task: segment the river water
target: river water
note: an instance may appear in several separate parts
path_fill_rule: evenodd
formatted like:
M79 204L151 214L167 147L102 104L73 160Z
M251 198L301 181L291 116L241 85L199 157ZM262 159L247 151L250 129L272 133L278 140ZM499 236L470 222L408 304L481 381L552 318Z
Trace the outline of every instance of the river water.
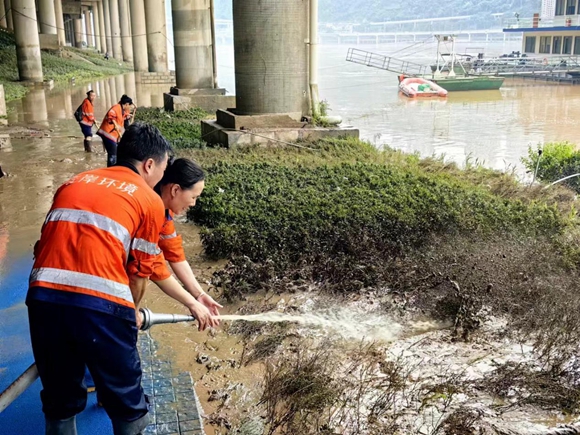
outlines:
M396 74L345 62L348 46L321 46L320 96L328 102L333 115L340 115L346 123L360 128L361 137L379 145L387 145L409 152L420 152L423 156L442 155L460 165L471 159L500 170L515 168L520 175L523 171L520 161L530 145L551 141L577 141L580 133L580 87L514 79L507 79L501 91L453 93L445 100L410 100L398 95ZM9 103L9 126L0 128L0 166L12 175L0 180L0 281L7 271L31 261L32 246L39 236L39 231L56 189L73 174L105 165L105 154L85 155L80 130L72 115L90 87L98 92L95 110L99 122L107 109L125 93L133 97L139 106L162 106L167 86L143 86L135 83L133 73L107 79L50 91L34 90L22 100ZM231 357L237 343L210 339L203 335L198 335L189 328L161 327L156 334L157 339L175 349L181 349L184 343L201 343L208 348L221 348L222 358ZM189 225L180 224L179 231L184 235L187 253L196 273L204 282L219 265L202 263L198 232ZM220 85L234 93L233 48L219 47L218 57ZM149 296L148 302L154 310L181 312L180 308L156 292ZM177 350L176 360L181 367L195 372L195 350ZM409 60L427 64L435 58L434 46L418 46L419 53L408 55ZM518 50L519 44L511 42L507 44L490 44L484 48L488 55ZM403 45L363 46L370 51L388 54L403 49ZM213 381L202 378L209 389ZM460 46L458 51L463 52L470 47Z

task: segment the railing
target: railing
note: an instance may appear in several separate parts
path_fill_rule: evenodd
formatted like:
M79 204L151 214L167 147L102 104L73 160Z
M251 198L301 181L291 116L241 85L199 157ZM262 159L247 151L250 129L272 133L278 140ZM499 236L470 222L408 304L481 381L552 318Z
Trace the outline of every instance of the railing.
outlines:
M553 73L580 72L580 58L575 56L555 56L547 58L501 58L484 61L475 60L469 67L470 74L481 75L521 75L537 73Z
M348 51L346 60L355 63L360 64L409 76L420 76L425 75L431 72L430 67L374 53L358 49L350 48Z
M558 27L580 26L580 15L568 15L566 16L559 16L547 19L545 18L517 18L509 19L504 21L504 28L507 29L543 28Z

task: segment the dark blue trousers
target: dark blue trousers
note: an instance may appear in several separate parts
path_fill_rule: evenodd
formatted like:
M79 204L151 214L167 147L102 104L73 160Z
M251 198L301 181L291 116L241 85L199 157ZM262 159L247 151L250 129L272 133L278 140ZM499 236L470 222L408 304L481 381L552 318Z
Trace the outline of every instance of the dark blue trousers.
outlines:
M31 338L34 355L43 387L41 394L44 415L50 420L62 420L70 418L79 413L86 407L87 393L84 377L87 366L96 386L98 398L113 422L113 427L133 422L141 426L141 418L146 423L147 406L141 385L142 372L137 347L137 328L134 322L109 314L81 307L28 299L28 306Z
M117 161L117 150L118 146L117 142L115 142L108 138L100 135L101 138L103 142L103 144L107 152L107 167L109 167L115 165Z

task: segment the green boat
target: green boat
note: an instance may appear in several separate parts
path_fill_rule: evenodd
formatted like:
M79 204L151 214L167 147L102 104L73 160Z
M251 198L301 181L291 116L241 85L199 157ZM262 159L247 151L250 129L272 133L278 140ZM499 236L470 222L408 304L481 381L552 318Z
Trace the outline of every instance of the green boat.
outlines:
M501 88L505 79L504 77L480 76L457 76L453 77L445 76L436 78L432 77L428 77L429 80L434 82L449 92L461 91L484 90L497 90Z

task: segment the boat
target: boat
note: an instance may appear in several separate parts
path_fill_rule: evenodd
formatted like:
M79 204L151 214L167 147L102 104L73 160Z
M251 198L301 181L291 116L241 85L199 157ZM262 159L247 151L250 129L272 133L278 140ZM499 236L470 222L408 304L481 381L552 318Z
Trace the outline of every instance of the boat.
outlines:
M504 77L489 76L471 76L468 75L464 76L443 76L430 78L430 80L449 92L480 90L499 90L502 86L505 79Z
M448 92L436 83L420 77L408 77L400 76L399 88L402 93L408 97L412 98L419 97L446 97Z

